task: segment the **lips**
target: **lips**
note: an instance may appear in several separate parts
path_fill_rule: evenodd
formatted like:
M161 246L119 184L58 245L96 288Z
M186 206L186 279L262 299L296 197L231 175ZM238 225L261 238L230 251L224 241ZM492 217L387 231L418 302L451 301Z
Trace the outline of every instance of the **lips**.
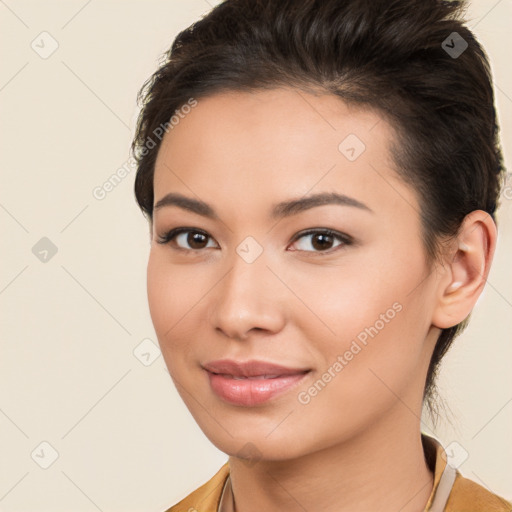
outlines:
M224 401L233 405L249 407L260 405L279 395L289 391L303 380L310 369L287 367L261 361L238 362L230 360L218 360L205 364L203 368L208 374L210 385L213 392Z
M310 370L307 368L293 368L257 360L253 360L241 362L225 359L209 362L202 367L212 373L217 374L236 379L251 378L267 379L300 374L305 373Z

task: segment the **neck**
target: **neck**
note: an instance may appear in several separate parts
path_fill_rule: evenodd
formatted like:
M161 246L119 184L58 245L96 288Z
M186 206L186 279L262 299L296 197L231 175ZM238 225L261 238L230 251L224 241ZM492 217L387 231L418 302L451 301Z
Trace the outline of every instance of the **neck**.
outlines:
M424 509L432 490L433 476L425 460L421 438L419 419L401 403L397 403L393 414L364 432L341 443L291 460L261 460L252 465L235 457L229 457L231 490L237 512L277 511L303 512L307 510L321 510L327 512L365 512L372 509L381 512L417 512Z

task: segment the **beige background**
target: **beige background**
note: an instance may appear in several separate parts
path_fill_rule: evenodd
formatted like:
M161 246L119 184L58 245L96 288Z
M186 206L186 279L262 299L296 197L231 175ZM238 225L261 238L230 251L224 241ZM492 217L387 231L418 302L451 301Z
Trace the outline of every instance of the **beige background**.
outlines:
M169 47L175 35L215 5L204 0L129 1L95 0L52 1L0 0L0 76L1 176L0 211L3 264L0 275L1 333L0 382L0 511L163 511L211 477L227 458L206 439L180 400L159 354L147 304L145 276L149 244L146 222L135 204L133 192L133 170L100 201L92 193L126 163L137 112L135 101L138 88L157 66L161 54ZM488 285L479 301L469 327L446 358L440 383L453 417L441 423L435 433L445 446L450 445L456 457L468 456L460 466L461 473L512 500L512 274L509 261L512 250L512 175L499 217L500 239ZM474 0L469 11L473 28L491 57L506 161L510 166L512 143L512 75L509 65L511 41L512 0ZM42 238L47 237L58 250L54 256ZM58 47L52 55L46 55L56 43Z

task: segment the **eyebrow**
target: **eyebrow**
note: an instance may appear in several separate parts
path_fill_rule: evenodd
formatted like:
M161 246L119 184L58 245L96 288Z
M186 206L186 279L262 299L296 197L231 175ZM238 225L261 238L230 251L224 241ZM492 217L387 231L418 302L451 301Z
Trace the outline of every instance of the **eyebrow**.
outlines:
M343 194L333 193L319 193L305 197L284 201L274 205L271 210L270 219L280 219L294 215L315 207L332 204L355 207L373 213L375 212L365 204L353 198ZM154 204L154 211L161 208L171 206L175 206L214 220L220 220L219 216L211 206L203 201L187 197L178 193L169 193Z

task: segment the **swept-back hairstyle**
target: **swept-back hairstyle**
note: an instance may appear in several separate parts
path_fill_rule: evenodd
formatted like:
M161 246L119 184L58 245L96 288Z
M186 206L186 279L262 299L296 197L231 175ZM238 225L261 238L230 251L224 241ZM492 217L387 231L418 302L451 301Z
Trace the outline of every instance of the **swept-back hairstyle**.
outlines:
M464 24L465 3L457 1L427 0L225 0L198 21L178 34L159 69L147 80L139 92L138 100L141 107L132 149L137 165L135 197L144 214L152 221L154 165L162 139L154 136L172 117L187 101L227 91L247 91L291 86L312 93L334 94L346 103L375 110L388 121L395 134L390 150L398 175L416 191L419 201L423 240L429 266L442 254L443 243L457 234L463 219L469 212L480 208L494 218L504 177L503 157L500 149L490 66L485 52L473 34ZM440 362L453 340L467 326L468 316L463 322L440 333L428 370L423 397L432 415L436 408L435 380Z

